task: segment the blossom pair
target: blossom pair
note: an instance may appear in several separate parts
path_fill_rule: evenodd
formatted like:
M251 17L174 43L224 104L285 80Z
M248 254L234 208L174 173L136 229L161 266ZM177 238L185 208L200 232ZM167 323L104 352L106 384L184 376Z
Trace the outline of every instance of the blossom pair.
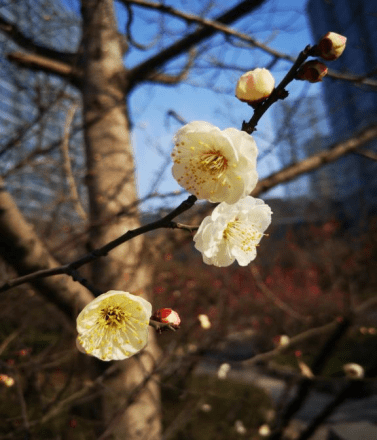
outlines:
M151 319L165 324L169 324L174 328L179 328L180 320L179 316L174 310L166 308L158 310L152 315L152 306L146 299L126 292L112 290L99 296L88 304L77 317L77 327L78 335L76 345L79 350L105 361L127 359L140 351L146 346L148 339L148 327Z
M228 266L237 260L240 265L245 266L256 257L256 248L271 220L271 210L263 201L249 196L250 192L255 188L258 178L256 167L256 160L258 152L254 139L246 133L233 128L222 130L206 122L200 121L194 121L181 128L175 136L175 145L172 154L174 164L172 169L173 175L180 185L200 199L205 199L211 202L221 202L214 210L211 216L205 218L201 224L194 238L195 246L202 254L205 263L221 267Z

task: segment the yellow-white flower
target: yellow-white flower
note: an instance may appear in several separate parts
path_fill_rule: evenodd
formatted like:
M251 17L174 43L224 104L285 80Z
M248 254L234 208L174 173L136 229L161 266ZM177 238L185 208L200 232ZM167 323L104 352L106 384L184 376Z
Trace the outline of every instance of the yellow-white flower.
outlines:
M125 359L135 354L141 350L146 346L148 338L148 330L149 320L151 316L152 308L151 304L141 297L133 295L127 292L119 291L110 291L99 296L85 307L81 312L77 318L77 330L79 334L77 340L77 346L79 350L105 361Z
M174 164L172 170L173 175L180 185L199 199L205 199L214 203L225 201L230 204L235 203L241 198L249 194L256 185L258 178L256 167L256 160L258 152L254 139L246 133L233 128L229 128L222 131L211 124L203 121L194 121L181 128L176 134L174 140L175 145L172 154Z
M202 254L204 263L221 267L230 266L236 259L241 266L245 266L255 259L256 255L256 247L259 243L265 231L271 222L271 208L261 200L248 196L231 205L224 203L219 204L213 211L211 216L204 218L194 238L195 246Z

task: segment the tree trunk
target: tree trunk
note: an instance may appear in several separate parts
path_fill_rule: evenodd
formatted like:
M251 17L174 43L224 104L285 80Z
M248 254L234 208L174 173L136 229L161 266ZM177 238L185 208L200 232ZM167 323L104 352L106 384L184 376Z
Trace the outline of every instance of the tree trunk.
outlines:
M134 204L137 200L134 171L134 161L130 141L129 124L126 105L126 76L122 58L122 47L115 20L112 0L82 0L84 69L83 102L85 141L87 164L87 181L90 205L90 220L92 227L89 246L96 248L132 229L140 226L137 209ZM108 424L107 433L114 435L116 439L158 439L160 432L160 417L159 390L155 382L148 380L137 394L135 390L151 372L158 355L154 334L151 334L147 348L139 356L123 361L123 374L107 384L108 390L104 400L105 419ZM138 294L149 300L148 290L151 277L151 270L142 258L143 237L138 237L111 251L109 255L96 261L93 265L92 281L96 287L104 291L113 290L122 290ZM128 214L119 218L114 218L115 213L128 208Z

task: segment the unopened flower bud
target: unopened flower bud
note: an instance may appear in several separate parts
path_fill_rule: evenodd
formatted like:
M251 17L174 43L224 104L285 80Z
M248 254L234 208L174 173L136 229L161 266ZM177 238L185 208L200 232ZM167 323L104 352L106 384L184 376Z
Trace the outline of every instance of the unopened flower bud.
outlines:
M264 68L257 68L248 72L247 72L240 77L237 83L235 94L237 98L242 101L251 104L256 104L266 99L272 92L274 90L275 82L274 78L268 70Z
M319 56L324 59L330 61L338 59L342 54L345 48L346 44L347 38L339 34L333 32L329 32L321 38L317 46L315 51L315 55Z
M211 405L207 403L204 403L200 406L200 410L205 413L207 413L211 411L212 410L212 406Z
M284 347L290 344L290 340L289 336L285 335L278 335L273 338L273 343L274 341L275 346L279 347Z
M207 315L203 314L199 314L201 315L198 315L198 319L202 328L204 329L208 329L211 328L211 323Z
M241 435L245 435L247 433L247 429L246 428L241 420L236 420L235 423L234 427L237 433Z
M322 78L327 74L328 70L327 66L317 60L313 60L307 62L303 64L299 70L296 75L296 79L309 81L309 82L313 83L322 81Z
M4 383L6 385L4 386L10 387L14 385L14 381L15 382L13 378L5 374L0 374L0 382Z
M227 363L223 363L219 368L217 372L217 375L220 380L226 379L227 375L229 372L231 368L231 366Z
M348 363L343 366L344 371L347 377L354 379L360 379L364 377L364 369L361 365L354 363Z
M175 328L179 328L179 326L181 322L181 320L177 312L176 312L170 308L162 308L153 313L151 319L162 323L170 324Z
M269 425L265 424L264 424L260 426L258 430L258 434L262 437L268 437L271 433L271 431Z

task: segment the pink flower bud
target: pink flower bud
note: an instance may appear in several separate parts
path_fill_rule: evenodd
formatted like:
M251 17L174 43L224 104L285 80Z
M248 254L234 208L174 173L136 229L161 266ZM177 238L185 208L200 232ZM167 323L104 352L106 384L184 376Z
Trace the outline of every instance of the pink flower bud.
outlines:
M152 315L151 319L162 323L171 324L173 327L178 328L181 322L181 320L177 312L176 312L170 308L162 308L158 310Z
M330 61L335 60L340 57L344 50L346 45L347 38L339 34L333 32L329 32L321 38L318 44L316 49L315 54L326 60Z
M296 75L296 79L309 81L309 82L313 83L322 81L322 78L327 74L328 70L327 66L317 60L313 60L307 62L303 64L299 70Z
M236 89L235 93L237 98L242 101L247 103L254 104L258 103L266 99L271 94L274 89L275 83L274 77L272 75L267 69L263 68L257 68L253 70L248 72L247 72L240 77L237 83Z

